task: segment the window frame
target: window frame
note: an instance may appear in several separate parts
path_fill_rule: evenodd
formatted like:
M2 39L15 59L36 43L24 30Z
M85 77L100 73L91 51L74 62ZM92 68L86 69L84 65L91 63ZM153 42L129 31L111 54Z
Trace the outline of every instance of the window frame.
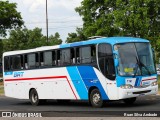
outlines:
M23 57L23 63L22 61L20 62L24 64L23 65L23 69L17 69L18 71L25 70L39 69L48 68L55 68L59 67L72 66L82 66L80 65L92 66L97 67L97 58L96 61L93 63L96 63L96 65L93 65L92 62L86 63L81 63L83 62L78 63L77 56L81 57L80 56L80 49L84 47L90 47L90 51L91 50L93 45L96 49L96 45L98 44L89 44L85 45L70 47L63 48L53 49L41 51L38 51L26 53L12 55L4 56L5 57L9 57L9 65L11 64L10 59L13 56L17 56L19 55ZM48 66L41 66L41 61L40 54L42 53L44 54L46 52L51 52L52 54L52 65ZM70 51L70 63L66 65L58 64L58 60L62 61L61 60L61 51L66 49L69 49ZM32 55L30 54L35 54L35 63L34 67L30 68L26 68L26 63L28 67L28 55ZM78 56L77 52L79 48L79 54ZM92 59L92 53L89 54L91 54L90 59ZM38 59L37 61L38 65L36 65L36 59ZM13 69L12 70L10 65L10 69L8 71L14 70ZM38 56L38 58L36 58L36 53ZM54 55L55 53L54 57L55 56L53 60L53 53ZM75 58L75 59L73 63L73 58ZM55 64L53 63L55 60ZM60 61L59 63L61 63ZM72 52L74 53L71 53ZM44 58L44 55L43 56Z

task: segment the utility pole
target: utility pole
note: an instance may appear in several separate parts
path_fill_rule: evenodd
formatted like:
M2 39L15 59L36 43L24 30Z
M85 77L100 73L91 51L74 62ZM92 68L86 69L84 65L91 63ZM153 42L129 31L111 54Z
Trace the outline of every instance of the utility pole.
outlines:
M46 1L46 32L47 36L46 34L47 37L46 41L48 46L48 17L47 4L47 0Z

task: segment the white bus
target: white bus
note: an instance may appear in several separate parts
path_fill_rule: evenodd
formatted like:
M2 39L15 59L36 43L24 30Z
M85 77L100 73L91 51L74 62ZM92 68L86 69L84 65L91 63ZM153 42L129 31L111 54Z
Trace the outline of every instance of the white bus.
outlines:
M38 105L42 101L47 99L64 100L88 100L93 107L102 107L103 103L107 100L123 100L126 104L130 104L134 103L137 97L143 95L150 95L157 94L158 90L157 77L156 71L154 63L152 50L149 41L140 38L124 37L113 37L109 38L105 38L93 39L85 41L59 45L55 46L48 46L36 48L34 49L5 52L3 55L3 67L4 89L6 96L21 99L29 99L33 105Z

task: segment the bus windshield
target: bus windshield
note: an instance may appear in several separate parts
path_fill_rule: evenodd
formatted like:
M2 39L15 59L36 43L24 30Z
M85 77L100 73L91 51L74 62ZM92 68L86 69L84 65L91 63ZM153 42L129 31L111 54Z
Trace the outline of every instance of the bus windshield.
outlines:
M153 59L153 55L151 47L149 43L124 43L122 44L118 44L116 45L118 49L119 57L119 64L118 71L120 76L133 76L144 75L148 75L155 74L156 73Z

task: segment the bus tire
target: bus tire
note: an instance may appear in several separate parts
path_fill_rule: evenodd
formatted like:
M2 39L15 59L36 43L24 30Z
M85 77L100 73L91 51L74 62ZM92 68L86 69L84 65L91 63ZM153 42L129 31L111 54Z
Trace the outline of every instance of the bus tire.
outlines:
M131 98L123 99L123 102L128 105L132 105L136 100L136 97Z
M98 89L93 89L90 94L90 100L89 98L90 104L94 107L98 108L102 107L104 102L103 103L102 97Z
M36 90L37 89L32 89L30 92L29 97L31 104L35 106L39 105L39 99L38 94Z

